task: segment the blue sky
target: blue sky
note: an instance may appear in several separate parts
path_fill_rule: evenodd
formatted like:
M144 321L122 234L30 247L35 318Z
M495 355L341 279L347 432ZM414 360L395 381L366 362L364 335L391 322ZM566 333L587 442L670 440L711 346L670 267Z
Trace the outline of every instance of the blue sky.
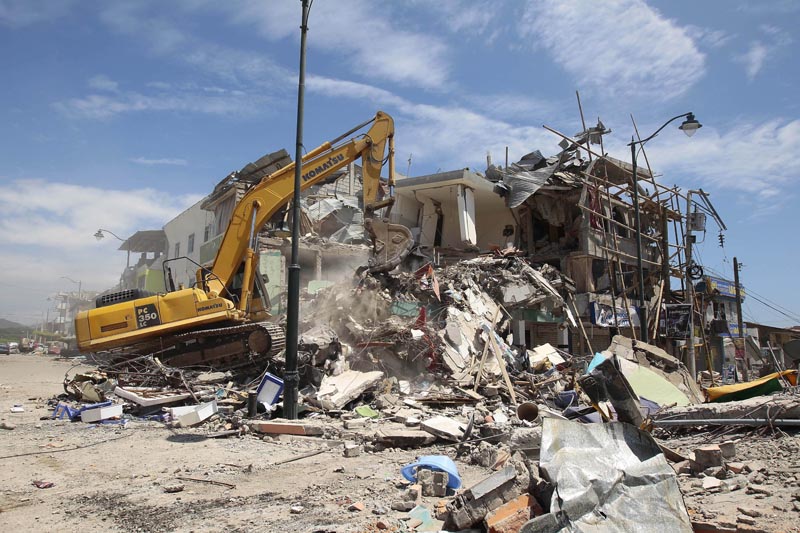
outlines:
M704 126L691 140L671 126L646 146L650 162L666 184L706 190L728 226L725 249L719 248L714 224L696 251L710 269L731 276L733 255L745 264L741 277L749 291L800 316L795 269L800 260L797 244L800 116L797 98L800 2L668 1L449 0L427 1L314 0L308 39L305 145L310 148L349 129L381 109L395 116L398 170L405 171L410 154L412 175L464 167L484 170L487 151L500 162L508 145L512 162L533 149L555 154L557 138L542 128L543 123L571 135L581 129L574 93L579 89L588 122L600 119L614 132L606 138L606 150L627 161L632 114L644 136L675 115L693 110ZM136 230L157 228L207 193L225 174L283 146L294 154L300 3L295 0L192 0L156 1L0 0L0 69L5 74L0 89L0 252L4 267L0 317L31 324L52 304L46 299L56 291L76 289L63 275L82 282L84 289L101 290L116 283L126 258L112 238L97 242L91 236L99 226L125 237ZM748 298L745 317L779 326L799 323Z

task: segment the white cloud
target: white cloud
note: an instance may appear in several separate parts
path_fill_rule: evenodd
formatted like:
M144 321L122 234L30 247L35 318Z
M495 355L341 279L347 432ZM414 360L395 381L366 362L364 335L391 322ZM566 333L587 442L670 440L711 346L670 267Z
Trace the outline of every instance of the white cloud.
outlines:
M436 36L401 28L391 15L391 5L367 0L351 0L345 5L335 2L314 2L309 19L308 47L315 54L324 54L337 60L344 60L353 71L365 79L378 78L405 85L440 90L449 80L448 48L443 39ZM184 2L187 8L221 10L233 24L255 27L264 38L272 41L290 38L295 39L299 36L300 4L293 2L264 2L260 0L239 0L226 2Z
M73 4L73 0L0 0L0 24L17 28L25 27L33 24L52 21L63 16L69 12Z
M440 106L414 103L383 89L348 81L330 79L317 76L310 80L307 89L335 97L346 97L361 101L369 101L393 115L395 119L397 132L395 137L397 158L405 159L407 153L412 153L414 161L447 169L462 168L469 165L480 171L485 168L485 155L488 150L497 160L508 145L511 159L518 158L533 149L541 149L545 154L556 150L557 138L539 126L517 125L490 117L458 105Z
M115 81L106 76L101 74L94 76L88 80L88 86L95 90L111 92L116 92L119 88L119 84Z
M769 48L759 41L755 41L750 44L750 47L747 52L737 57L736 60L744 64L746 73L749 79L753 80L761 70L769 53Z
M791 197L790 190L800 172L800 160L795 156L800 150L800 120L774 119L762 123L746 122L735 123L723 129L704 126L691 140L676 132L672 135L663 135L646 148L655 172L662 172L678 182L694 179L700 182L701 186L710 186L717 190L732 191L741 191L748 194L751 199L753 210L777 204L785 204ZM614 150L619 154L625 154L620 145Z
M761 24L758 29L764 36L764 40L755 40L751 42L749 48L745 53L735 56L734 60L744 65L746 74L751 81L760 73L767 62L781 49L793 43L793 39L790 34L779 27L773 25Z
M545 50L583 86L593 87L601 92L616 96L636 97L642 99L667 100L685 93L704 72L704 57L686 31L641 0L610 0L599 2L585 0L570 2L555 0L530 0L518 25L520 34Z
M713 48L720 48L730 42L736 36L725 31L692 25L687 25L684 28L690 38L697 43L703 44Z
M185 166L188 164L187 160L178 158L167 158L151 159L143 157L131 158L130 161L137 164L150 166L155 165Z
M264 86L284 87L292 78L289 71L280 66L265 55L236 49L216 44L206 39L189 34L170 21L160 10L156 12L152 9L153 5L146 2L130 3L119 2L105 4L99 18L115 31L136 38L140 38L154 54L189 64L205 72L211 73L231 82L254 82Z
M502 18L503 8L503 2L495 0L439 0L432 2L425 0L415 0L410 3L415 10L428 9L439 17L439 22L445 26L450 32L458 33L464 38L469 38L474 36L495 35L496 26L501 26L505 24Z
M250 94L240 90L229 90L218 88L201 88L188 86L176 87L145 94L133 91L119 91L113 94L92 94L55 103L54 107L65 115L78 118L101 119L108 119L118 115L139 112L155 112L162 111L200 113L219 115L252 115L254 110L263 109L269 97L258 94Z
M111 229L122 236L148 225L159 227L200 198L196 195L173 197L152 189L125 190L103 189L37 179L8 181L0 187L0 203L5 207L0 214L0 245L14 245L35 243L40 247L60 250L77 248L89 248L92 244L92 239L88 239L97 229L98 225Z
M98 241L92 236L99 227L107 228L124 238L138 230L159 228L187 207L199 200L197 195L176 196L150 189L121 190L82 186L39 179L12 180L0 176L0 202L4 207L0 212L0 247L3 251L3 296L0 300L0 317L8 314L37 316L53 304L45 299L49 293L77 290L74 284L60 278L65 275L82 282L82 289L100 291L115 286L125 265L127 254L118 250L120 242L111 238Z

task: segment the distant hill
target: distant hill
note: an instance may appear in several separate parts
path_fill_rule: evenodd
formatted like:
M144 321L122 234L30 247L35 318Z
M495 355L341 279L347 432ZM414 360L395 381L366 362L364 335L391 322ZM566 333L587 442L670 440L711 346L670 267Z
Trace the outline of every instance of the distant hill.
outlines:
M0 318L0 329L26 329L29 327L6 319Z

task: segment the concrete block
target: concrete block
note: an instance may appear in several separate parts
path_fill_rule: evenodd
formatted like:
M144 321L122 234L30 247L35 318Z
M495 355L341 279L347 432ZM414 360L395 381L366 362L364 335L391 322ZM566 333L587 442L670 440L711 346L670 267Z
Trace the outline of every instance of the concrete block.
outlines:
M727 441L718 445L722 455L723 459L733 459L736 454L735 447L735 443L731 441Z
M421 429L440 438L454 442L459 442L463 437L464 433L463 424L457 420L443 416L437 416L424 421L420 425Z
M352 419L344 420L343 425L345 429L357 429L365 427L367 424L367 418L356 418Z
M426 468L418 468L416 473L418 482L421 487L422 495L428 497L442 497L446 495L447 491L447 485L449 478L447 472L436 471Z
M354 444L348 444L350 443L344 445L344 452L343 450L344 457L351 458L360 456L362 449L360 445Z
M719 446L715 445L710 445L696 449L694 453L694 460L701 471L710 467L721 466L723 465L723 460L722 453Z
M403 408L393 415L392 420L401 424L407 424L409 420L416 420L418 421L423 412L419 409L415 409Z

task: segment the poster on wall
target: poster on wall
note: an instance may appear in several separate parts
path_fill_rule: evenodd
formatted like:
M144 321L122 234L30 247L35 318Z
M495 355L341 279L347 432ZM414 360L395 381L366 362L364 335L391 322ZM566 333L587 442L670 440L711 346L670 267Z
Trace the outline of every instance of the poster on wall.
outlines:
M689 337L689 323L691 308L691 304L666 304L664 314L665 336L669 338L681 339L685 339Z
M600 327L639 327L640 323L637 309L634 306L627 309L619 307L616 308L596 302L592 302L591 311L591 315L592 323Z

